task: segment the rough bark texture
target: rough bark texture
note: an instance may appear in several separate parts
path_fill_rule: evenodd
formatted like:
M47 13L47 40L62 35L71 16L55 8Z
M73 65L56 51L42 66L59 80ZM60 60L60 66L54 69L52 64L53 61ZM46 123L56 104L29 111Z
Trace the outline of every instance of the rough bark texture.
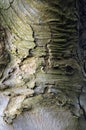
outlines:
M76 16L77 12L75 0L65 0L67 1L59 0L52 0L54 1L46 0L0 0L0 130L86 130L86 110L85 81L85 65L86 60L85 57L85 49L83 49L84 44L82 38L85 33L80 36L80 42L78 39L79 35L77 25L79 24L79 32L84 29L86 31L84 23L85 22L81 19L83 11L85 8L84 0L77 2L78 9L79 17L79 22ZM81 7L84 6L84 9L80 10Z

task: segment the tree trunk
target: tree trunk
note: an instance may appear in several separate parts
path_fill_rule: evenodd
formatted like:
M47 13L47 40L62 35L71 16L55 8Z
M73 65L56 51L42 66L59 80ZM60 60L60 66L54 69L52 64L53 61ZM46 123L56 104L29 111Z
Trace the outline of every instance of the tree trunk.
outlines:
M81 17L85 9L84 0L80 1L76 3L75 0L67 0L66 2L62 0L55 0L51 1L45 0L0 0L0 130L86 130L86 126L85 122L86 118L85 110L86 112L85 99L86 99L85 92L86 92L85 85L85 48L84 49L85 44L82 40L85 34L85 26L83 26L84 23ZM79 21L76 16L77 12L79 15ZM81 10L81 6L84 6L84 10ZM76 8L76 4L79 8ZM82 31L84 28L84 34ZM79 33L77 32L79 28ZM79 38L80 35L80 40L78 40Z

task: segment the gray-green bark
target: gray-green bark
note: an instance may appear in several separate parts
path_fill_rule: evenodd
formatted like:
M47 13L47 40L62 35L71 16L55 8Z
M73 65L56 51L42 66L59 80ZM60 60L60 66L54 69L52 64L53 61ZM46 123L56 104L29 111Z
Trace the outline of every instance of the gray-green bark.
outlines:
M6 0L0 0L0 47L0 106L1 110L0 114L1 118L0 126L0 130L85 130L86 128L84 123L85 121L85 95L85 89L83 89L84 84L83 77L81 71L82 66L81 61L81 55L78 55L79 51L78 43L77 18L75 14L77 13L76 4L74 0L66 0L68 1L56 0L51 1L45 0L12 0L14 1Z

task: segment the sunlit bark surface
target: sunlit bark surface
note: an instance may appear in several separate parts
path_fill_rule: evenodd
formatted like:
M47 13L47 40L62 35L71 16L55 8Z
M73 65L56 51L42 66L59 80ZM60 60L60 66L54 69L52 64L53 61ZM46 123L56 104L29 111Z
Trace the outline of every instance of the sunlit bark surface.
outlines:
M84 0L75 2L75 0L52 0L54 1L46 0L0 0L0 130L86 130L86 103L85 74L86 70L85 41L82 40L86 32L84 20L86 18L82 18L83 12L85 12L85 4Z

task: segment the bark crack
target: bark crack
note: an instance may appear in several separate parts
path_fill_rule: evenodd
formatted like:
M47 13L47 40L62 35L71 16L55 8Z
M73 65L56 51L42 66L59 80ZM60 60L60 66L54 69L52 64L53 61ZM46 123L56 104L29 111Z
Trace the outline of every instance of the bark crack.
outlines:
M14 0L10 1L9 2L9 6L7 8L0 8L2 10L3 9L4 11L10 9L8 8L12 8L11 7L14 2Z
M84 108L81 103L81 96L83 92L83 88L84 88L82 85L81 90L81 91L78 97L78 102L79 106L83 113L83 115L86 121L86 113Z
M50 53L48 45L52 43L53 42L52 38L53 40L52 34L52 30L49 24L50 36L50 41L45 45L46 51L46 56L44 57L46 69L48 68L46 67L50 67L51 69L52 66L50 60Z
M35 33L33 27L30 25L32 32L32 36L34 39L35 47L29 50L29 53L32 57L32 53L33 49L36 49L37 48L37 44L35 36Z

